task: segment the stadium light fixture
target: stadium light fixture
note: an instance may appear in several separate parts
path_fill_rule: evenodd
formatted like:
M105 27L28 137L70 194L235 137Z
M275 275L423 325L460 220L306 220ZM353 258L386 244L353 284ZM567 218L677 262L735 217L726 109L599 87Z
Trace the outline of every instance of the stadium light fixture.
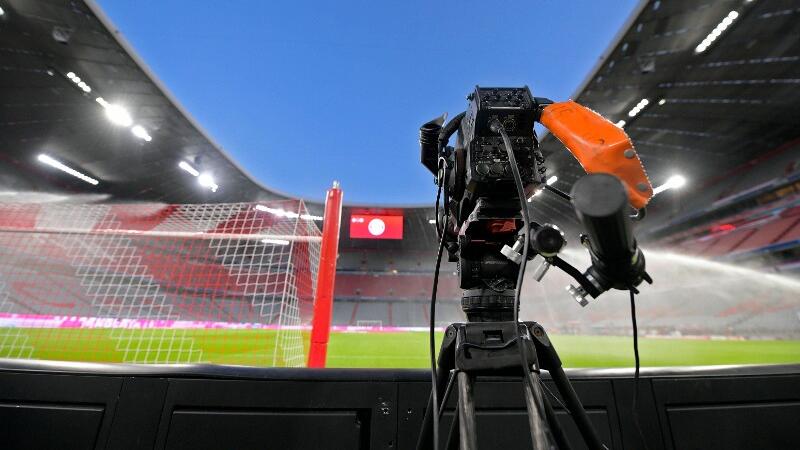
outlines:
M673 175L663 184L653 189L653 196L667 190L671 189L680 188L686 185L687 181L686 178L680 175Z
M129 127L134 136L148 142L152 141L152 137L149 133L142 125L133 125L133 119L125 108L119 105L111 104L102 97L98 97L94 100L105 109L107 118L113 123L120 126ZM199 172L192 168L190 170L182 166L183 162L178 166L195 176L199 176ZM76 78L72 72L68 72L67 76L74 81ZM87 93L92 90L86 86L89 90L83 89Z
M131 129L132 134L137 137L147 142L151 142L152 138L149 134L145 128L140 125L134 125Z
M5 12L1 6L0 8L0 16L2 16L6 13Z
M549 185L553 185L558 179L558 177L554 175L553 175L546 180L546 184Z
M38 161L64 172L69 174L86 182L93 185L98 185L99 181L72 168L64 164L45 154L39 154L37 158Z
M215 181L212 175L206 172L202 173L186 161L180 161L178 165L179 168L187 172L198 179L198 183L202 186L209 189L213 192L215 192L219 189L219 185Z
M186 161L180 161L178 165L178 167L196 177L200 176L200 172L198 171Z
M274 239L266 238L261 241L261 242L267 244L282 245L286 245L290 244L290 241L281 239Z
M663 98L658 101L658 105L661 106L665 104L666 102L667 101Z
M436 219L429 219L428 222L430 224L436 224Z
M632 118L636 116L650 103L648 98L643 98L628 112L628 116Z
M321 216L312 215L308 214L302 214L298 217L303 220L314 220L319 221L323 220L323 217Z
M727 14L705 38L695 47L695 54L699 54L707 50L723 33L739 16L739 14L736 10L732 10Z
M615 125L620 128L624 128L627 122L626 121L621 119L622 120L617 121Z
M78 76L73 72L69 71L66 75L66 77L85 93L90 93L92 90L90 86Z
M131 116L127 110L123 106L107 103L105 107L106 115L109 120L116 125L127 127L129 127L133 124L133 120Z
M204 187L209 188L212 192L216 192L219 187L216 183L211 174L207 173L200 173L197 178L200 185Z

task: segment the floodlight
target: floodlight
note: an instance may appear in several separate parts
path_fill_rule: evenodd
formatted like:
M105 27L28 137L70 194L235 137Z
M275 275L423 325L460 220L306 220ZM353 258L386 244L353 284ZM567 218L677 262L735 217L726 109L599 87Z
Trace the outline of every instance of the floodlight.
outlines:
M148 142L149 142L153 139L152 138L149 134L145 128L140 125L134 125L131 129L132 134L137 137Z
M192 166L187 162L183 161L180 161L178 167L196 177L200 175L199 171L198 171Z
M108 104L105 106L106 114L107 118L113 123L117 125L122 126L128 127L132 125L133 120L128 111L123 107L119 105L112 104Z
M213 192L216 192L219 187L216 183L211 174L207 173L200 173L198 176L198 183L202 186L208 188Z
M684 186L687 182L686 178L680 175L673 175L663 184L653 189L653 195L657 194L670 189L680 188Z
M69 174L86 182L93 185L98 185L99 181L72 168L64 164L45 154L38 154L37 160L41 162L52 167Z

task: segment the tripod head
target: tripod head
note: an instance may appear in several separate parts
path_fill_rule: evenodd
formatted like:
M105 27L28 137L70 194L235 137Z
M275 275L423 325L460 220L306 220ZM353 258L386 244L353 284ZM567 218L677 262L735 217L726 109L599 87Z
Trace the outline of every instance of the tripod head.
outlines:
M437 229L450 262L458 262L459 283L463 292L461 304L470 322L510 321L514 317L515 290L520 269L524 261L540 255L545 261L536 276L538 281L550 265L556 265L575 279L579 286L570 288L570 293L585 307L587 296L596 297L610 288L627 289L650 279L645 272L644 259L632 236L628 208L630 192L635 192L632 202L637 209L643 208L652 190L630 141L623 131L592 111L571 102L555 104L549 99L533 97L528 88L484 88L476 86L475 91L468 96L469 108L446 123L444 115L423 124L420 130L421 163L435 175L434 180L444 194L442 208L437 204ZM584 274L556 256L565 244L563 233L554 225L523 221L522 207L537 189L551 189L544 181L546 168L533 125L544 116L562 142L571 142L575 148L568 147L591 172L608 173L587 176L572 189L573 205L588 234L582 240L592 255L592 265ZM576 114L567 114L570 120L559 120L565 104L587 119L570 125ZM457 133L455 147L447 146L450 138ZM597 141L610 143L608 148L597 145Z

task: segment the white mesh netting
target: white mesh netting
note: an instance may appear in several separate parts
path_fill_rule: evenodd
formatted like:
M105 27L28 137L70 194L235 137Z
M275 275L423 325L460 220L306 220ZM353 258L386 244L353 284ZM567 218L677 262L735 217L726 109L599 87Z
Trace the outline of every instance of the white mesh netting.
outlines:
M287 201L260 203L174 205L154 204L84 205L66 204L0 204L0 357L147 363L178 363L203 362L300 367L305 361L303 326L311 315L319 259L320 233L315 221L321 218L309 215L302 201Z

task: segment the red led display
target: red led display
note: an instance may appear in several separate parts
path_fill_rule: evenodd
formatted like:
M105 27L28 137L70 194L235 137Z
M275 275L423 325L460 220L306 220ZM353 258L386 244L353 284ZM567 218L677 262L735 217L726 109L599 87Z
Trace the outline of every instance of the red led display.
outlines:
M354 214L350 216L350 238L361 239L402 239L403 235L403 215Z

